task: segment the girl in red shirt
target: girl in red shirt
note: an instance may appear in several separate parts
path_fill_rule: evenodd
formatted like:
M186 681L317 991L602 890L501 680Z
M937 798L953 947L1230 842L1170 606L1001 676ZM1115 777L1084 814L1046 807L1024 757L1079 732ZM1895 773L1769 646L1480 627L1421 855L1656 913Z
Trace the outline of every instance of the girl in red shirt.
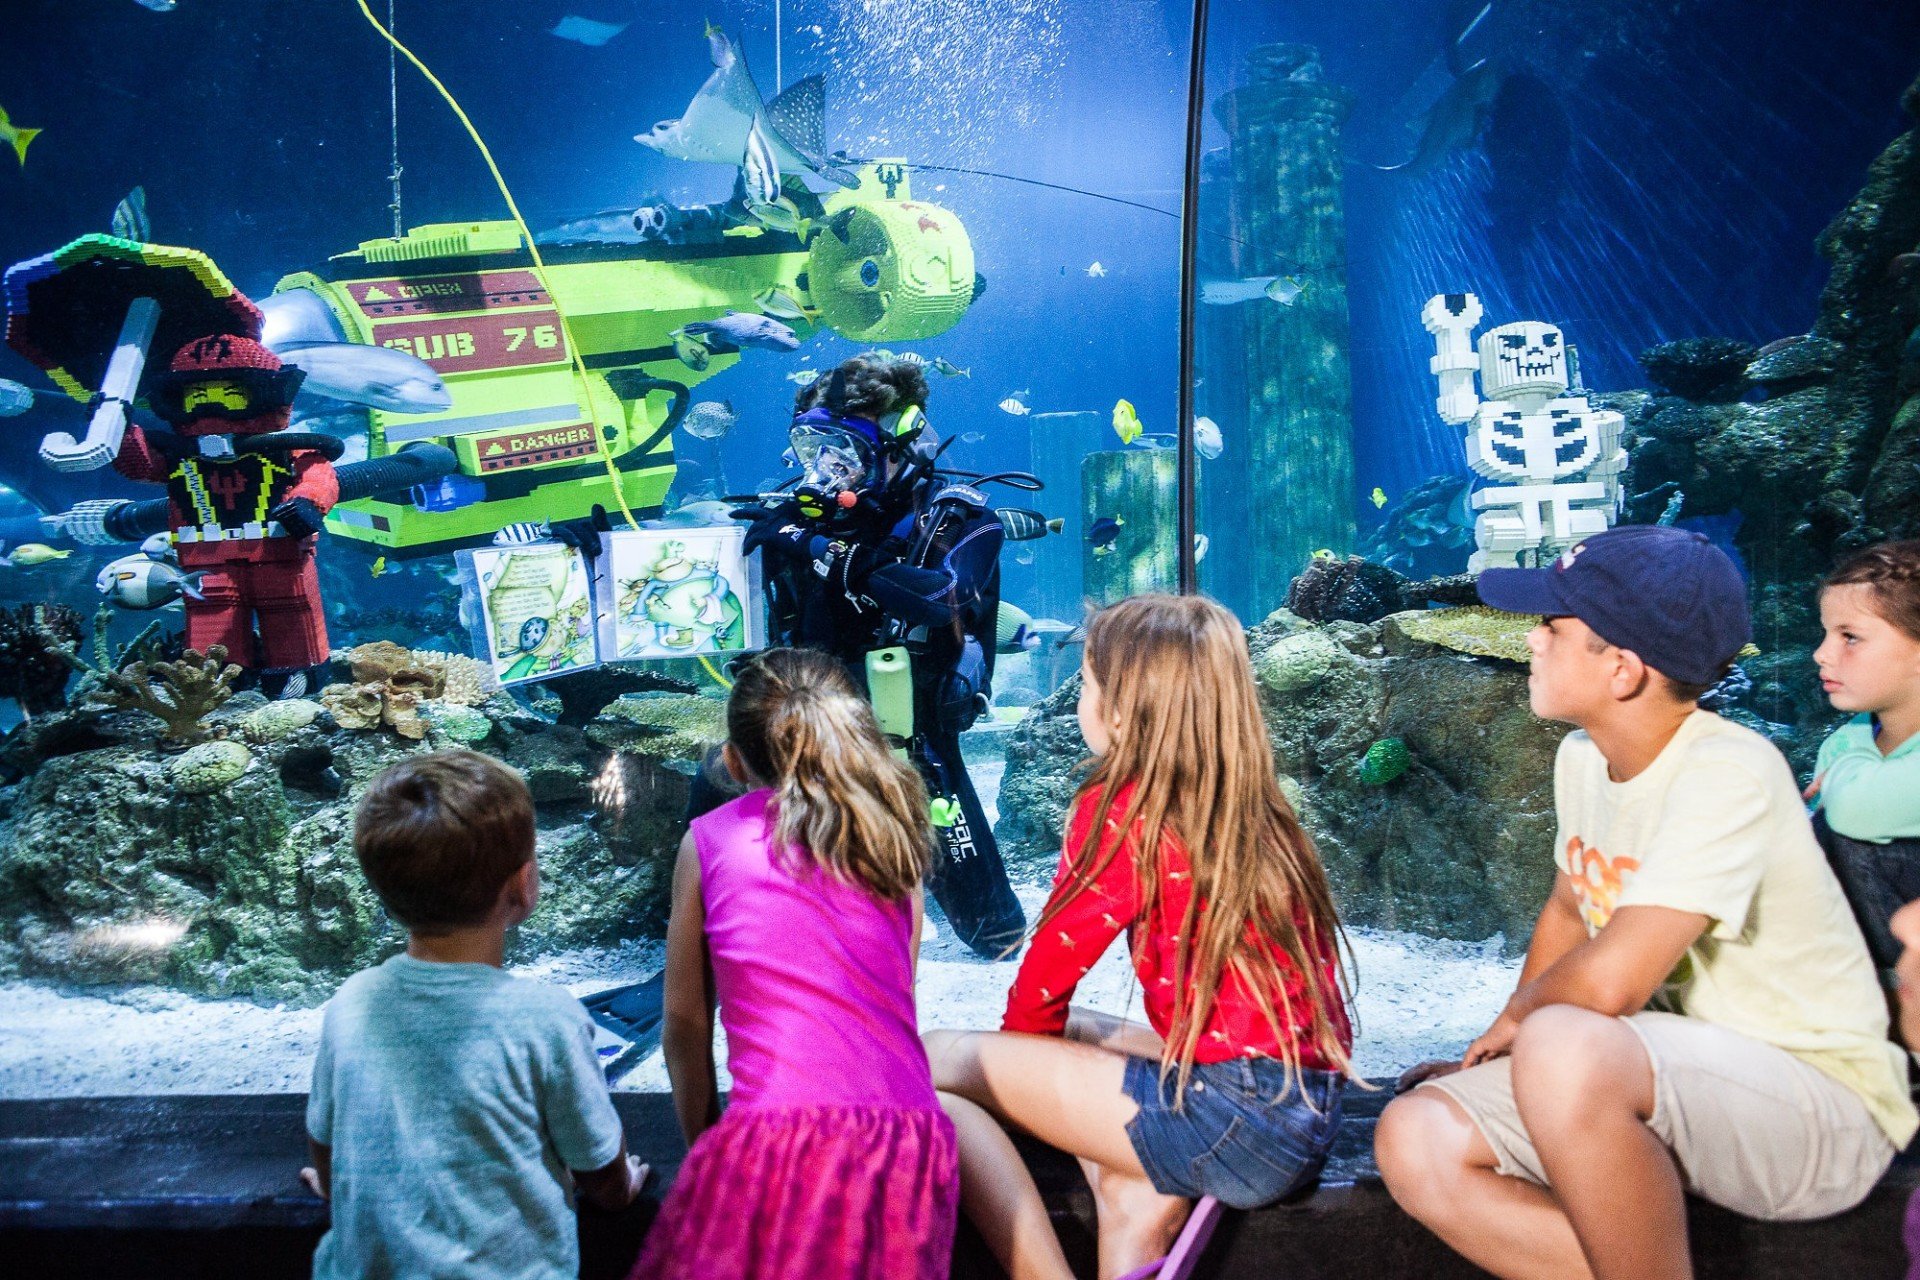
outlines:
M1319 858L1279 788L1241 626L1227 610L1204 598L1146 594L1097 613L1088 628L1078 719L1096 761L1075 799L1059 872L1012 989L1001 1032L927 1032L935 1083L961 1137L962 1205L1014 1280L1071 1275L1036 1187L1001 1125L1012 1125L1079 1157L1097 1201L1100 1277L1111 1280L1164 1256L1198 1196L1249 1209L1281 1198L1316 1177L1338 1127L1351 1043L1336 913ZM1074 987L1124 929L1152 1027L1068 1007Z

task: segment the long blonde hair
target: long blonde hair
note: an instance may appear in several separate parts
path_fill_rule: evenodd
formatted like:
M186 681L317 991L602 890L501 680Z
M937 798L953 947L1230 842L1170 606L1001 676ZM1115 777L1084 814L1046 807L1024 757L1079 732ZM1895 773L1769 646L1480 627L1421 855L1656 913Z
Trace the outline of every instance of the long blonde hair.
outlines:
M934 855L927 796L918 772L890 752L869 705L838 661L815 650L776 649L759 654L741 668L727 706L728 739L752 773L775 789L773 843L779 857L805 859L889 902L907 897L924 877Z
M1176 1100L1183 1097L1205 1026L1228 973L1241 979L1280 1045L1289 1081L1297 1079L1301 1059L1292 1027L1301 1026L1321 1059L1344 1071L1350 1066L1338 1014L1351 990L1339 952L1344 941L1327 880L1311 841L1280 790L1266 727L1261 716L1244 632L1231 612L1203 597L1152 594L1133 597L1097 613L1087 627L1086 662L1101 693L1103 718L1117 726L1107 753L1098 758L1074 800L1097 795L1091 838L1073 856L1067 872L1073 885L1061 903L1100 878L1138 823L1133 859L1145 922L1157 917L1163 896L1165 836L1174 835L1190 860L1191 892L1176 935L1173 1010L1161 1075L1177 1070ZM1271 947L1284 952L1304 982L1305 1008L1294 1007ZM1117 822L1108 821L1122 787L1134 788Z

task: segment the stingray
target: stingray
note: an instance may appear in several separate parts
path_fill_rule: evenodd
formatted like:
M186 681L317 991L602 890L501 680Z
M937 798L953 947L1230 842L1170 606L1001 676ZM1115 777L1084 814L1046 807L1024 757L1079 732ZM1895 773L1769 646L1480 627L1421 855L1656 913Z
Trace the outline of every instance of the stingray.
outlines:
M1473 146L1485 126L1506 76L1506 72L1490 59L1473 66L1454 80L1428 113L1414 155L1400 164L1374 167L1383 171L1421 172L1433 167L1449 154Z
M824 151L824 79L816 74L796 82L770 102L765 102L743 58L723 31L711 25L706 32L714 69L680 118L659 122L646 134L637 135L635 141L664 155L683 160L740 166L756 124L781 173L811 173L842 187L853 186L856 179Z

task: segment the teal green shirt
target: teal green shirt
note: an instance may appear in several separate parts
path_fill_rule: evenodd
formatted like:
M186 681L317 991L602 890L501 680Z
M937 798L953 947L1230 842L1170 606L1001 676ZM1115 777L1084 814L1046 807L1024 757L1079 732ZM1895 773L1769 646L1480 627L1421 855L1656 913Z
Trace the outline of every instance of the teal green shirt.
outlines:
M1920 837L1920 734L1912 737L1884 756L1875 742L1872 716L1862 713L1828 737L1819 752L1815 773L1821 784L1816 803L1834 832L1853 839L1882 843L1896 839Z

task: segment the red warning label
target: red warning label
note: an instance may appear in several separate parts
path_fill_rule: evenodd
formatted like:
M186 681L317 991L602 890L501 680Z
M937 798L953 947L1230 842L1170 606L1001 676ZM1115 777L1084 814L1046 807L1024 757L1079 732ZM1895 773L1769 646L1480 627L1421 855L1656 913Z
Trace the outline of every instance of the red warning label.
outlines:
M582 423L563 427L504 433L474 438L473 445L482 474L518 467L534 465L592 454L595 450L594 431L590 425Z
M345 284L350 296L370 318L381 319L414 315L487 310L550 304L550 298L532 272L523 270L504 270L487 272L355 281Z
M485 314L455 318L382 323L374 328L376 344L407 351L443 374L557 363L569 359L557 310L544 310L491 315Z

